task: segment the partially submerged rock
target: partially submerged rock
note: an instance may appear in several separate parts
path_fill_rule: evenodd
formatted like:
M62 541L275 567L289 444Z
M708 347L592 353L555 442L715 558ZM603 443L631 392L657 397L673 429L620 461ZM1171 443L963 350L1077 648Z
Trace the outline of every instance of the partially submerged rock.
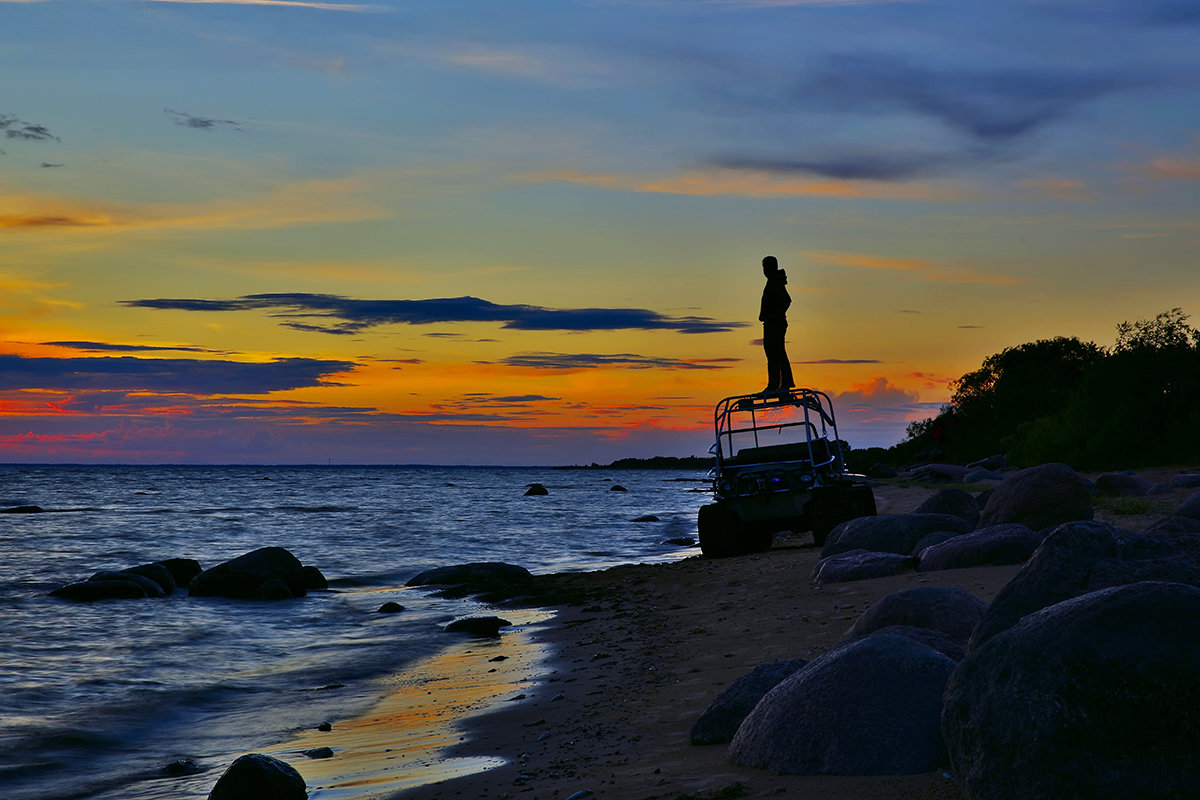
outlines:
M512 625L511 621L495 616L480 616L478 617L469 617L453 621L442 630L449 632L462 632L478 638L494 638L500 636L500 628Z
M279 586L272 581L282 582L292 597L302 597L311 589L317 589L324 578L317 579L292 553L282 547L265 547L237 557L202 572L193 579L188 587L191 596L216 596L240 599L283 599Z
M482 594L498 599L516 596L529 589L533 582L533 575L523 567L502 562L475 562L466 564L446 566L424 571L409 579L405 586L443 586L441 593L448 596L460 596Z
M305 781L298 771L281 760L261 754L248 754L236 759L220 777L208 795L208 800L307 800L308 794Z

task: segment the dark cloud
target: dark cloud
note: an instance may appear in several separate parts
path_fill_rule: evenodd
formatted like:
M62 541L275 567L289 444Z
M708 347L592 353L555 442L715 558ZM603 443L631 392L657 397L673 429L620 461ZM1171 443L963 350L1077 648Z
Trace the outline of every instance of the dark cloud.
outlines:
M40 165L41 168L59 168L65 165L61 163L56 163L42 162Z
M92 221L62 216L0 216L0 228L28 228L51 227L85 227L99 224Z
M777 86L774 96L757 98L759 103L769 104L772 111L796 114L836 112L861 116L864 121L881 119L886 115L910 116L933 122L951 135L943 141L920 148L898 147L893 143L849 145L814 142L797 147L790 141L782 153L777 145L765 145L760 153L725 154L710 161L724 168L806 174L845 180L903 181L981 164L1006 161L1020 155L1022 147L1043 129L1068 117L1083 105L1118 92L1149 84L1149 78L1116 67L1084 68L992 66L928 66L906 57L882 54L831 55L811 62L804 75L788 86Z
M452 322L496 322L509 329L535 331L670 330L682 333L703 333L729 331L745 323L722 322L699 316L669 317L650 310L613 308L555 309L529 305L503 305L470 296L416 300L361 300L326 294L290 293L272 293L245 296L230 300L178 299L149 299L121 301L131 307L193 311L211 311L279 310L274 316L287 320L282 325L302 330L341 335L353 334L374 326L389 324L440 324ZM328 323L312 322L313 317L329 319ZM294 321L295 316L309 320L305 322Z
M220 128L231 128L235 130L243 130L238 121L203 117L168 109L164 109L164 113L169 116L176 125L193 129L208 130Z
M144 359L132 357L56 358L35 358L0 354L0 385L10 389L36 389L171 392L211 395L221 393L244 394L261 394L305 387L338 385L326 380L326 376L352 370L356 365L352 362L291 358L262 363L183 359Z
M1 114L0 119L0 130L4 131L4 136L8 139L30 141L61 141L58 136L51 133L46 126L38 124L26 122L10 114Z
M543 369L590 369L604 367L617 367L639 369L661 368L666 369L725 369L724 364L698 360L694 361L675 359L650 357L633 354L570 354L548 353L523 353L506 358L499 362L509 366Z
M50 341L40 343L46 346L57 346L92 352L130 352L153 351L169 351L207 353L220 352L192 346L166 346L136 345L81 341Z

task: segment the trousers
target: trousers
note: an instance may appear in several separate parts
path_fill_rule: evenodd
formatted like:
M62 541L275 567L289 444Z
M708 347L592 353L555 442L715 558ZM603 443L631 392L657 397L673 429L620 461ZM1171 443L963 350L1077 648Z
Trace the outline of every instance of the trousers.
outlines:
M786 321L780 322L763 322L763 346L767 361L768 375L767 390L777 390L791 388L795 385L789 360L785 348Z

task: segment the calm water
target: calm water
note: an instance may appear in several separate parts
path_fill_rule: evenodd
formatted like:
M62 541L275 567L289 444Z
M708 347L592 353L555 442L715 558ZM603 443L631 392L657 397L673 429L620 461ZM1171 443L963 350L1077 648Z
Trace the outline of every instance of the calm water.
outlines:
M699 551L662 543L670 537L695 536L696 509L707 499L702 473L479 468L59 467L0 466L0 508L35 504L53 513L0 515L0 798L15 800L55 798L203 798L220 769L190 783L162 778L164 766L182 758L219 769L233 757L286 739L289 732L364 710L378 698L378 680L445 645L439 626L480 608L468 600L444 600L402 585L417 572L431 567L475 561L508 561L540 573L604 568L615 564L673 560ZM102 569L118 569L172 557L196 558L205 568L268 544L283 547L324 572L333 590L277 604L188 597L77 603L47 597L47 591ZM398 616L375 613L389 599L407 607ZM547 485L549 496L523 497L527 483ZM635 524L633 518L653 514L661 521ZM312 691L334 683L346 686L336 691Z

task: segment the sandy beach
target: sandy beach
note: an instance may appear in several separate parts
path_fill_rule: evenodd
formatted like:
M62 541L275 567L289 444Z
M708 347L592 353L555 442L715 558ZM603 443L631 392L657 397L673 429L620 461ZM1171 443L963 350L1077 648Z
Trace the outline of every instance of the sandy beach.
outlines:
M596 572L544 576L565 600L548 619L513 618L522 628L496 643L464 643L449 662L432 665L449 689L436 703L446 708L432 723L449 745L402 784L383 779L378 786L396 800L470 798L552 800L579 797L679 800L769 796L894 800L960 798L954 783L941 772L909 776L858 777L781 775L730 765L725 745L693 746L688 739L692 724L728 684L762 663L787 658L815 658L836 646L857 617L875 601L896 591L917 586L954 586L989 603L1021 565L919 573L815 587L809 577L820 555L808 535L779 538L770 553L716 560L695 557L668 564L627 566ZM875 489L880 513L910 512L937 488L886 482ZM1097 519L1137 530L1147 519L1112 516L1098 509ZM398 686L393 708L427 689ZM494 694L489 700L470 676L485 676ZM397 756L392 748L376 747L374 757L381 763ZM1187 493L1159 499L1165 505L1179 502Z

